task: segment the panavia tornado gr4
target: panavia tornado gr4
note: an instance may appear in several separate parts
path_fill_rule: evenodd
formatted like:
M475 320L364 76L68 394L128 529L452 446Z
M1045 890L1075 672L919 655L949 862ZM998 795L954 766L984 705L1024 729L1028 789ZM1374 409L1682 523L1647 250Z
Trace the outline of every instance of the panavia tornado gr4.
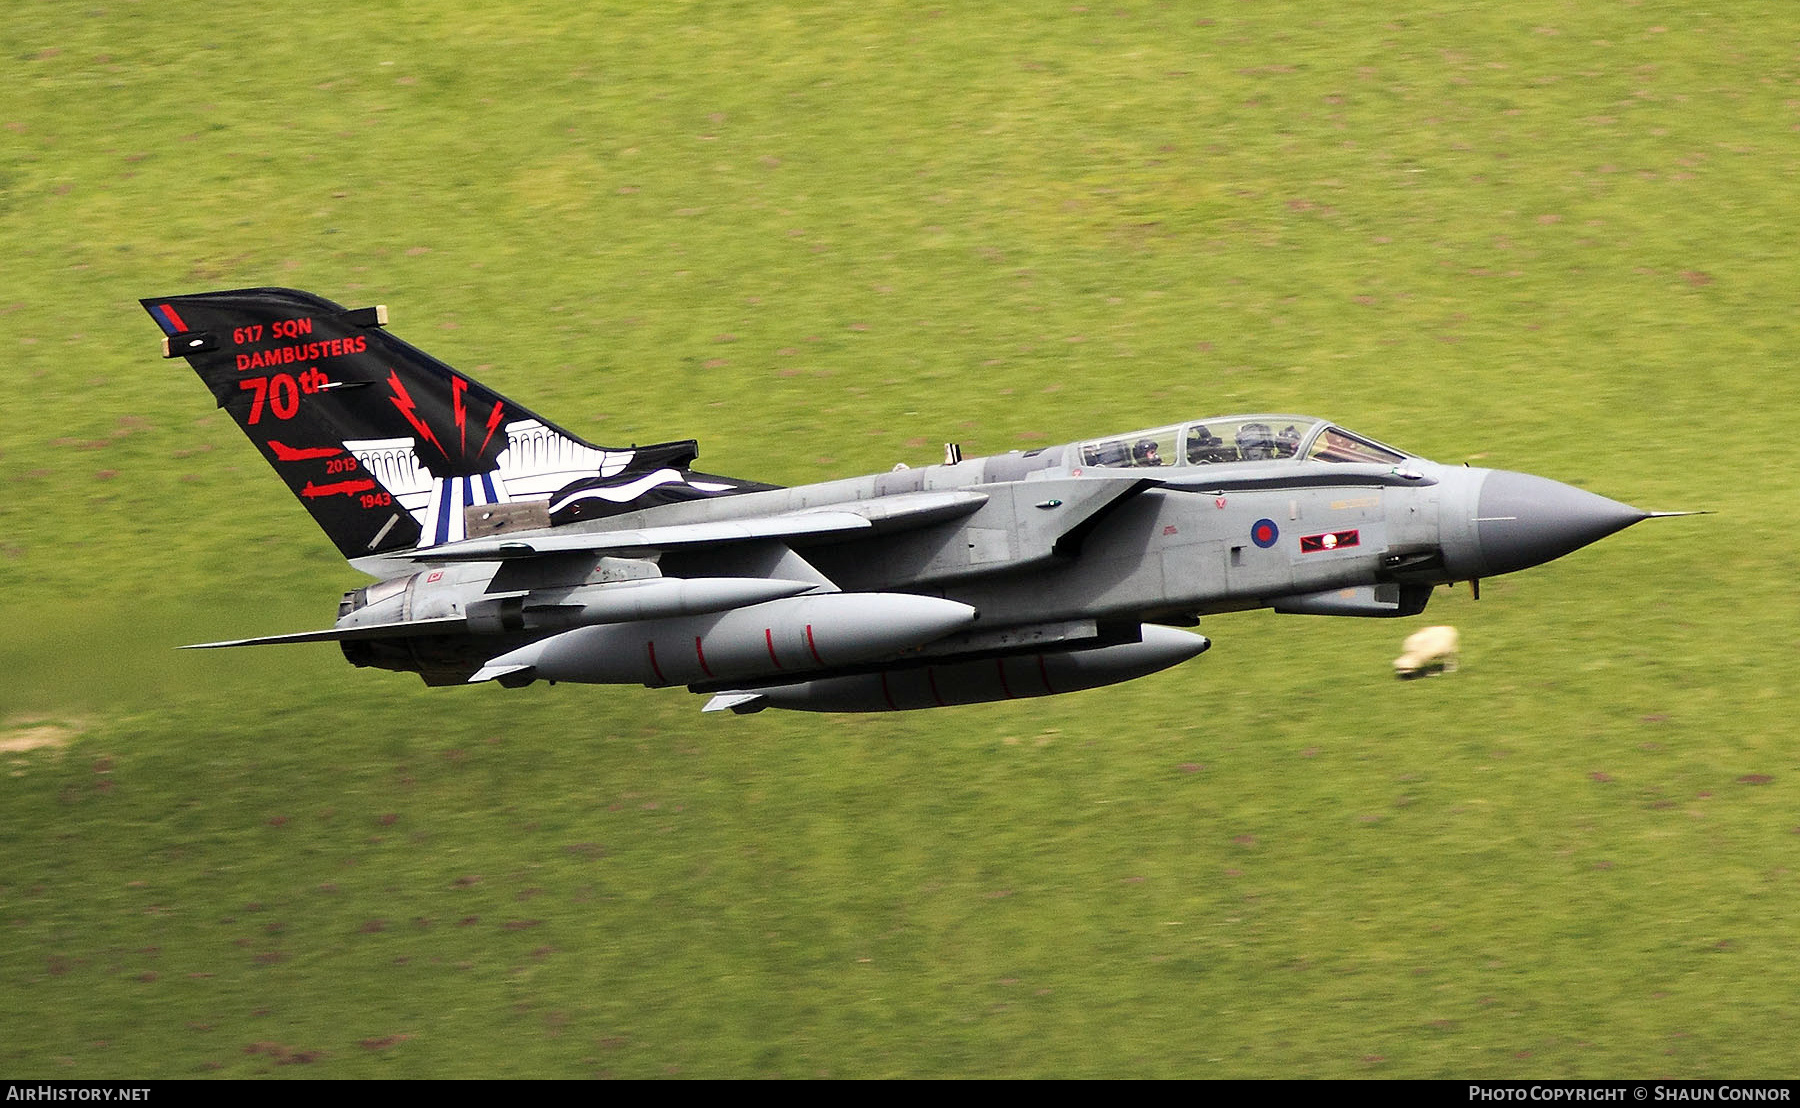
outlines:
M262 288L142 300L165 334L165 357L184 357L354 568L377 580L344 594L332 629L201 645L336 642L351 663L419 674L427 684L566 682L676 686L711 695L706 710L888 711L1041 696L1110 685L1167 669L1205 652L1209 639L1189 631L1205 615L1265 607L1305 615L1408 616L1424 610L1434 586L1518 571L1564 555L1653 514L1536 475L1437 464L1317 418L1267 414L1206 418L1059 446L967 459L948 446L945 463L790 488L696 471L694 440L622 448L595 446L388 333L384 308L350 309L302 291Z

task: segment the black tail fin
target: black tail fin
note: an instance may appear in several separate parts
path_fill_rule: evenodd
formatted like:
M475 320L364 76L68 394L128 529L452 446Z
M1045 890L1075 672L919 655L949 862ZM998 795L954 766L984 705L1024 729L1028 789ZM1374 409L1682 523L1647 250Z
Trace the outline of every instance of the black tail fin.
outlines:
M763 487L749 482L689 480L688 466L698 452L693 440L629 449L595 447L386 332L385 308L350 309L307 293L278 287L145 299L141 303L165 332L165 357L184 356L347 559L461 540L469 534L469 509L512 503L515 509L477 512L537 527L627 507L642 507L642 494L668 484L676 497L721 495Z

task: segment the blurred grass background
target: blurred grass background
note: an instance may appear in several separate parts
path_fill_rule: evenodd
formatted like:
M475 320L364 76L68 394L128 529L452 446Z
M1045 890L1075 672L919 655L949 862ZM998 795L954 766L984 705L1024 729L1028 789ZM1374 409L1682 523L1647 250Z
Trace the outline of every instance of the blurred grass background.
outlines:
M1295 3L653 5L165 3L25 1L0 12L0 483L1 976L8 997L0 1066L15 1076L1527 1076L1791 1074L1800 837L1792 440L1800 18L1788 2L1317 6ZM1398 686L1386 673L1406 623L1244 615L1209 620L1206 657L1145 681L1052 700L890 716L700 718L695 697L628 688L426 690L405 676L349 669L329 647L181 655L178 643L325 626L338 593L359 583L181 364L162 362L138 297L265 284L391 307L395 332L600 443L700 437L705 469L791 484L933 460L949 438L976 455L1241 409L1309 411L1433 458L1537 472L1649 508L1711 508L1712 518L1646 524L1545 568L1439 595L1425 619L1463 629L1466 664L1453 678Z

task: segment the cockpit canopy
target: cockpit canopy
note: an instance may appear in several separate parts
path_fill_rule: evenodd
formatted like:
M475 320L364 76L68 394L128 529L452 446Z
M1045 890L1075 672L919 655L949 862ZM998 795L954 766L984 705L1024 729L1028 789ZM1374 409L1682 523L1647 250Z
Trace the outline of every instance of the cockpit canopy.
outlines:
M1251 415L1212 418L1078 444L1076 465L1116 467L1189 466L1264 461L1296 458L1314 462L1395 465L1405 460L1406 454L1313 417L1281 415Z

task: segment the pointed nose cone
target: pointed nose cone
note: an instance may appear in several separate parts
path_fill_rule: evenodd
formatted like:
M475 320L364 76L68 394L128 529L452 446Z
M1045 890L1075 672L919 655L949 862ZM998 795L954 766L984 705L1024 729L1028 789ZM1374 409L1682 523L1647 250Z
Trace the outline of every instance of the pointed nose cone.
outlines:
M1480 492L1476 517L1478 543L1485 576L1504 574L1548 562L1650 517L1649 513L1553 480L1517 472L1495 471L1488 474Z

